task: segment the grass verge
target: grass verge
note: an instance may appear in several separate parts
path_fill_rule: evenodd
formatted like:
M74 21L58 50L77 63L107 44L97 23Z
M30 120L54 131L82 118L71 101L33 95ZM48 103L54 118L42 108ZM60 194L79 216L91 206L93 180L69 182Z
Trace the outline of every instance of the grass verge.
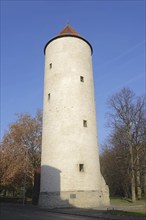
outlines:
M140 200L133 202L129 199L123 198L112 198L110 199L111 205L112 205L118 208L119 205L119 207L122 206L129 206L129 209L124 211L122 210L117 210L115 209L111 210L107 210L106 214L121 216L137 217L141 217L146 218L146 201L144 200ZM140 207L141 208L137 208L139 205ZM142 205L144 208L141 207ZM136 206L136 209L135 207L133 206ZM130 208L131 206L131 210Z
M127 211L115 210L109 210L104 214L107 214L119 216L124 216L135 217L139 217L143 218L146 217L146 213L145 210L131 210Z
M119 205L123 206L121 205L126 206L126 205L130 206L145 205L146 207L146 201L144 200L138 200L134 202L133 203L130 199L122 198L110 198L111 205Z

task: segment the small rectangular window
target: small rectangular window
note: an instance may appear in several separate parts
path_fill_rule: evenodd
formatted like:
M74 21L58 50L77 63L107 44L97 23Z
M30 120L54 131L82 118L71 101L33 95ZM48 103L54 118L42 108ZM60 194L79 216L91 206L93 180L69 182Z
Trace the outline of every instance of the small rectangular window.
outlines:
M83 126L86 127L87 127L87 120L83 120Z
M49 92L48 97L48 99L49 101L51 96Z
M84 172L84 164L79 164L79 172Z
M50 69L52 69L52 63L50 63Z
M77 198L76 197L76 194L70 194L70 198L73 199Z
M83 82L84 82L84 77L82 76L80 76L80 81Z

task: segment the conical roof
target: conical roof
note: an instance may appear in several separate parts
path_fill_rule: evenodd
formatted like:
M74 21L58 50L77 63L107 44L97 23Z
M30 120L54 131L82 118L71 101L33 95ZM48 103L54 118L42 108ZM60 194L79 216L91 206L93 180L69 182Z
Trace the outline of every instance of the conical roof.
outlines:
M66 37L75 37L83 40L84 41L90 46L91 50L91 55L93 52L93 50L91 44L85 39L81 36L80 35L80 34L69 25L67 25L63 28L64 29L60 31L57 35L58 36L56 36L49 41L47 43L44 48L44 54L46 49L46 48L48 45L49 44L53 41L59 38Z
M67 35L80 36L80 34L69 25L66 25L62 31L61 30L57 36Z

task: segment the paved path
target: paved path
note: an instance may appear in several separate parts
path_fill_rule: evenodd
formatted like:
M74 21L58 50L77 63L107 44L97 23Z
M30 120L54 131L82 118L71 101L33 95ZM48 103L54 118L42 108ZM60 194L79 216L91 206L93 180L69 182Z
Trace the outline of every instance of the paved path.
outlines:
M130 217L116 216L105 214L103 214L103 210L108 210L105 208L98 210L100 209L80 209L76 208L52 209L49 210L45 209L41 209L36 206L29 205L11 204L1 204L0 209L0 219L3 220L94 220L92 219L101 220L142 220L146 220L146 218L138 218ZM129 207L131 211L131 207L124 206L120 208L122 209L120 210L124 210L123 208ZM114 207L113 206L109 207L108 208L109 209L113 209Z
M94 219L90 217L76 216L68 214L58 213L53 212L49 212L46 210L42 210L36 207L31 206L27 206L10 204L1 204L0 209L0 220L92 220Z

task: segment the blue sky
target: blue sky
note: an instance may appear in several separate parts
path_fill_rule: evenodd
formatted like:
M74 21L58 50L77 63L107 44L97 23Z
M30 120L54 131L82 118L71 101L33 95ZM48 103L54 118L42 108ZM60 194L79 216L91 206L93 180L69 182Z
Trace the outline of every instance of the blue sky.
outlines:
M68 20L71 26L90 42L93 47L93 63L95 90L99 146L103 143L108 133L106 126L106 119L105 115L108 110L106 104L107 98L125 86L133 90L137 95L141 95L145 93L145 1L141 0L121 1L123 0L112 1L108 0L96 1L37 1L34 0L26 1L1 0L1 5L1 134L2 136L10 123L16 120L16 113L28 113L35 115L37 109L42 109L43 99L44 56L43 51L44 46L48 40L52 38L64 28Z

